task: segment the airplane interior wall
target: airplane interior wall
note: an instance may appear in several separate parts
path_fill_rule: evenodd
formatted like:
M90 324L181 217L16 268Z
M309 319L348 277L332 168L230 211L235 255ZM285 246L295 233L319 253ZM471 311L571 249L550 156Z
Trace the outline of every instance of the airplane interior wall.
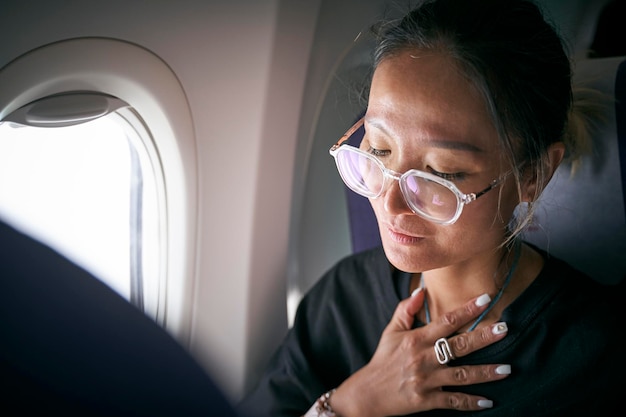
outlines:
M190 198L180 242L191 252L184 254L186 265L168 278L173 286L187 287L170 313L180 315L180 323L166 328L206 367L235 402L257 379L267 359L283 337L298 299L335 261L351 252L344 189L327 149L347 130L362 107L353 90L367 74L369 59L366 36L357 36L376 20L402 11L404 2L375 0L236 0L188 0L176 1L126 0L4 1L0 20L0 81L5 67L23 54L54 42L85 37L111 39L135 45L158 57L178 81L190 118L172 116L171 124L182 123L190 139L181 144L183 154L193 156L193 163L181 167L187 190L178 190L177 198ZM544 0L545 5L570 38L577 55L589 46L596 17L606 0ZM19 93L10 93L0 84L0 117L26 103ZM52 78L31 93L44 95L61 81ZM32 68L32 72L44 76L47 68ZM82 59L80 55L58 59Z
M216 1L188 0L179 2L159 1L73 1L53 2L39 0L34 2L6 1L0 16L0 69L24 54L46 45L64 40L89 37L112 39L138 46L160 58L177 78L186 99L191 116L192 141L182 146L196 157L194 163L182 168L197 201L187 214L185 238L187 265L168 279L174 288L183 280L190 290L176 309L190 313L185 322L170 330L215 377L231 397L236 398L243 390L245 375L250 364L248 356L265 358L285 332L286 322L284 287L293 158L306 69L318 2L238 1ZM0 114L4 115L24 104L17 95L7 96L6 89L0 88ZM60 79L41 83L33 94L47 94ZM80 53L59 60L81 60ZM45 74L46 68L32 68L33 73ZM180 198L190 197L179 189ZM173 124L189 122L178 118Z

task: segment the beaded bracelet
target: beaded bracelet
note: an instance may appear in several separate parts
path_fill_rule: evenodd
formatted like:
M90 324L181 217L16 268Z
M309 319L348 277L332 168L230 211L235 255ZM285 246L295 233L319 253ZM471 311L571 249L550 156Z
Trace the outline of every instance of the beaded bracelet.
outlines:
M336 413L333 411L331 406L329 402L331 396L337 389L333 389L321 395L305 415L304 417L337 417Z

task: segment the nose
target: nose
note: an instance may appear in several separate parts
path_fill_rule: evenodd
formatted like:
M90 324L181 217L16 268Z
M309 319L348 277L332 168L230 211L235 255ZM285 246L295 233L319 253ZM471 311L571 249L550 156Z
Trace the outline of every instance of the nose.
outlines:
M413 213L407 204L400 187L399 181L394 178L388 178L388 183L386 188L383 193L379 198L382 201L384 209L387 213L395 215Z

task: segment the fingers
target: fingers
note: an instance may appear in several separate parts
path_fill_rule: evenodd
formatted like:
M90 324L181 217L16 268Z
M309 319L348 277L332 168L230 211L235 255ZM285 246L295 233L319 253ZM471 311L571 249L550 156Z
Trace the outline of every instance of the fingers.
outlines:
M453 357L458 358L485 347L503 338L509 330L505 322L498 322L488 326L482 327L470 332L462 333L447 339Z
M455 332L478 317L487 307L491 299L488 294L484 294L468 302L464 305L457 309L444 314L435 321L432 322L428 327L429 336L433 338L433 341L443 336L449 335Z
M511 372L510 365L494 364L468 365L454 366L454 359L462 357L504 338L508 330L505 322L480 326L469 332L458 332L477 319L488 307L490 300L488 295L477 297L459 308L441 316L429 324L415 329L412 328L415 317L424 305L424 291L420 289L399 303L390 322L384 331L376 351L368 364L345 382L344 389L358 387L350 396L361 395L371 387L377 387L374 391L365 392L362 404L382 406L379 415L402 415L434 409L478 410L491 407L492 403L487 398L458 392L444 391L442 387L468 386L506 378ZM435 342L442 338L446 353L438 359ZM383 397L390 401L380 401Z
M436 372L431 375L432 381L438 386L465 386L500 380L505 378L510 375L511 371L510 365L492 365L481 365L445 367ZM462 410L479 410L485 408L491 408L493 405L492 401L486 398L457 392L452 392L436 390L428 397L428 401L433 408L446 408Z
M414 322L414 318L415 316L423 306L424 298L423 289L420 287L414 291L410 297L400 302L397 307L392 318L385 331L397 331L410 330Z
M504 379L511 374L511 366L507 364L490 364L488 365L468 365L448 367L444 367L432 374L430 382L435 386L462 386L478 384Z
M465 386L500 380L505 378L511 374L511 367L507 364L490 364L486 365L445 366L432 373L429 382L440 387ZM452 358L458 358L478 350L503 338L509 330L505 322L499 322L475 330L457 335L446 339ZM462 410L479 410L485 408L491 408L493 405L491 401L483 397L474 396L456 392L435 391L433 396L429 396L429 401L433 401L433 408L448 408Z
M428 401L430 406L434 409L454 409L462 411L467 411L480 410L493 407L493 402L490 400L483 397L470 395L461 393L456 393L441 391L439 391L430 396Z

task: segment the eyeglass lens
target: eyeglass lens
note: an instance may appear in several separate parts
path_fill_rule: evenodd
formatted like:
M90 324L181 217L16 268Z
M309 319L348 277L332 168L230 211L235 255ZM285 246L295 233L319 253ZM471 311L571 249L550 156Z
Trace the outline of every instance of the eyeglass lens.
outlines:
M453 218L456 214L459 202L455 193L445 186L416 174L409 174L402 177L400 181L400 186L406 202L413 211L434 220L445 222ZM385 185L385 174L374 158L360 153L341 148L336 156L340 173L347 186L357 193L369 198L374 198L380 195Z

